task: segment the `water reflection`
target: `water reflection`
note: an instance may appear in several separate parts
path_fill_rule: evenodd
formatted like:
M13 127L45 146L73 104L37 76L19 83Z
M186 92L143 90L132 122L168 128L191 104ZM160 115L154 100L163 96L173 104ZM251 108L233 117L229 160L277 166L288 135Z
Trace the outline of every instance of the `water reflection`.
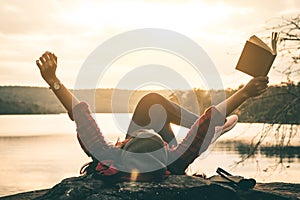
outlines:
M278 158L280 163L285 161L291 163L296 162L300 162L300 146L283 146L285 147L279 146L256 146L245 143L238 141L220 141L215 145L214 150L217 151L222 151L232 153L239 154L241 158L244 158L249 156L250 155L254 157L256 156L260 156L268 158Z

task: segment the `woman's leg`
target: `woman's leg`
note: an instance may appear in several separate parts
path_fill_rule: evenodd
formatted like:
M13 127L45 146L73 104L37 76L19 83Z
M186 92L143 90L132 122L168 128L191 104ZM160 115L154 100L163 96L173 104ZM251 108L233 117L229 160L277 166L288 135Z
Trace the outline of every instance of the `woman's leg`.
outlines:
M146 95L141 99L137 105L135 110L127 132L126 138L128 138L130 134L135 131L142 128L147 129L152 129L161 135L164 140L169 143L170 146L177 144L174 134L170 126L170 122L171 123L185 127L190 128L199 117L195 114L172 102L160 95L155 93L151 93Z

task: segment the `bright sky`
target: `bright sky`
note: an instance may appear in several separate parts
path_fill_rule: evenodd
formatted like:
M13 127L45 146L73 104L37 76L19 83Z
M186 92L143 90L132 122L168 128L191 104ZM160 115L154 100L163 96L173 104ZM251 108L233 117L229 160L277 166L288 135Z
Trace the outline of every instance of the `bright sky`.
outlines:
M170 0L102 1L70 0L7 0L0 3L0 85L46 86L39 73L34 61L45 51L49 50L55 52L59 59L58 76L67 87L73 88L79 71L89 54L102 43L114 36L124 32L140 28L159 28L171 30L184 35L198 43L208 54L215 64L222 79L224 87L236 87L250 79L250 77L234 70L238 58L245 42L251 35L255 34L260 37L266 36L272 33L265 30L267 26L278 23L280 17L300 14L300 0L254 0L250 1L230 0L174 1ZM152 50L152 51L141 50L124 56L115 61L99 81L98 87L114 87L122 77L136 67L149 64L158 64L167 66L175 70L188 80L193 87L202 87L203 83L200 77L193 72L193 68L186 62L174 55L165 52ZM282 80L282 76L273 71L270 73L271 83L277 83Z

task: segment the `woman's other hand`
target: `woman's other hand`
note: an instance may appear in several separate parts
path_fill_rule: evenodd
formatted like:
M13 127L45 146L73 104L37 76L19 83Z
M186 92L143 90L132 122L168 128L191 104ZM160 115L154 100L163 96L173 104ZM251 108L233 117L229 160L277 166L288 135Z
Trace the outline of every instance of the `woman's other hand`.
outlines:
M264 77L260 76L261 77L256 77L249 81L242 89L243 93L249 98L250 97L254 97L258 96L263 93L265 92L268 87L268 83L269 83L268 77Z

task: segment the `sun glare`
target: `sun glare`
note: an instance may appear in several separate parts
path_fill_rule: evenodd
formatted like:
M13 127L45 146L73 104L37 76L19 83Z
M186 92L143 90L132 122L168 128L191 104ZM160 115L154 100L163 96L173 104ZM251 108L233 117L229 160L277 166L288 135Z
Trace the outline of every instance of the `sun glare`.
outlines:
M134 28L146 27L165 28L182 32L184 33L188 32L193 35L195 31L206 27L215 26L224 22L229 17L232 12L235 12L233 7L223 3L214 4L210 4L202 2L174 3L162 4L158 2L124 2L119 3L107 2L99 4L83 1L68 12L63 14L63 18L67 21L75 25L92 28L94 27L98 29L104 28L105 25L110 26L121 27L128 30Z
M90 2L86 1L83 1L82 3L78 5L74 8L68 12L64 13L63 16L65 20L75 25L82 26L86 26L90 29L97 25L98 26L104 25L105 24L105 20L101 19L101 9Z

